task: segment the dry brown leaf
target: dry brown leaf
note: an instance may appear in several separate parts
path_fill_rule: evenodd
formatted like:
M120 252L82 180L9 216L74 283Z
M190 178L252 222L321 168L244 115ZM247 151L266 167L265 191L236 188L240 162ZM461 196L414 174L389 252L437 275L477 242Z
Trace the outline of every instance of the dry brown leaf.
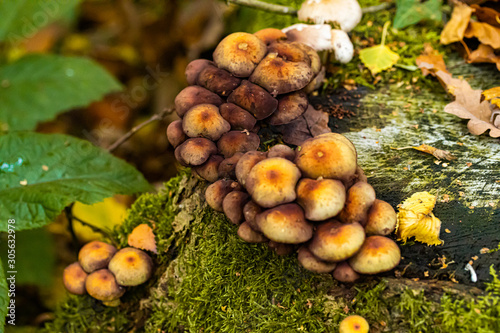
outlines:
M328 113L316 110L311 106L309 106L305 113L301 116L288 124L277 126L277 129L280 130L283 136L283 142L294 145L301 145L305 140L327 132L332 132L328 126Z
M456 159L456 157L450 152L445 150L441 150L431 146L424 144L423 144L419 146L412 146L396 148L391 147L391 149L398 150L410 149L414 149L425 153L433 155L435 157L440 160L445 159L449 161Z
M450 21L446 25L442 31L440 40L442 44L448 44L459 41L463 40L464 34L466 30L470 20L473 9L463 3L459 2L455 4Z
M306 111L303 115L307 123L307 125L312 136L316 136L325 133L331 132L331 130L328 126L329 117L327 113L325 112L314 109L315 107L309 106Z
M135 227L128 237L128 244L133 247L153 252L153 253L157 253L157 249L156 245L155 236L150 226L146 224L141 224Z
M422 70L422 75L426 76L432 72L436 72L440 70L447 72L446 66L442 55L441 55L428 44L424 45L424 52L420 56L416 58L416 63L418 67Z
M480 44L478 48L472 52L470 54L467 61L470 63L495 63L498 70L500 71L500 55L495 55L494 50L491 46L483 44Z
M435 75L443 86L447 91L449 93L454 96L456 96L456 90L460 91L464 90L467 91L467 89L472 89L468 83L467 81L459 79L453 78L451 74L448 72L440 71L436 71Z
M495 10L491 8L485 7L481 7L476 4L471 5L471 7L475 10L474 13L478 20L482 22L484 22L496 27L500 27L500 13Z
M500 49L500 28L492 26L487 23L480 22L470 21L465 31L464 36L468 38L476 37L481 43L486 44L491 46L495 49Z

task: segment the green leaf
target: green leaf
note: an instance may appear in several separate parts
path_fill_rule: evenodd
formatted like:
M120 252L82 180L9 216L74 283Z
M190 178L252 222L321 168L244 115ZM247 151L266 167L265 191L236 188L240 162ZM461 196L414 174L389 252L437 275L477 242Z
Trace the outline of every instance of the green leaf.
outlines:
M8 287L1 259L0 260L0 332L4 332L5 320L4 320L6 316L8 311L7 307L9 303L8 291Z
M366 48L360 51L360 57L361 61L366 65L371 72L373 76L374 75L382 71L390 68L397 62L399 58L398 54L390 50L387 46L383 45L378 45L372 47Z
M85 106L93 101L101 99L107 93L121 89L120 84L108 73L93 61L84 58L37 54L24 57L13 63L0 67L0 123L6 124L7 130L33 130L38 122L53 119L58 113L72 108Z
M418 1L420 0L397 0L396 3L397 7L397 11L394 19L393 26L394 28L399 29L418 23L424 20L441 21L441 0L430 0L423 2Z
M2 19L0 21L0 41L16 42L32 36L39 30L50 23L65 17L79 5L80 0L69 0L61 1L51 0L47 1L19 0L8 0L4 1L0 1L0 11Z
M16 219L16 230L28 229L42 226L53 220L62 210L66 206L72 202L77 201L91 205L115 194L130 194L149 190L150 186L143 176L133 167L122 160L113 156L103 149L94 146L87 141L65 135L32 133L28 132L13 132L0 137L0 221L5 221L9 219ZM5 223L0 223L0 231L6 231Z

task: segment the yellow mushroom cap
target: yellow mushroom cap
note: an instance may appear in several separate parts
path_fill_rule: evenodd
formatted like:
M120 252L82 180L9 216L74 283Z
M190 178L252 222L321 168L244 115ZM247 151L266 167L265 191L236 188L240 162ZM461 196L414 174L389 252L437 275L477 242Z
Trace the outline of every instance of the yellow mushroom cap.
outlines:
M250 226L248 222L243 222L239 227L237 233L240 238L249 243L261 243L267 241L267 238L261 234L262 233L256 231Z
M316 230L313 238L308 247L315 256L322 260L336 262L342 261L347 259L354 255L362 246L365 239L365 232L362 226L358 223L342 224L334 220L331 220L319 225Z
M395 211L393 207L388 203L382 200L376 199L369 211L368 216L367 223L365 227L366 234L379 235L386 236L393 232L396 226L397 220L397 216Z
M126 247L117 252L110 262L108 268L114 275L119 285L126 286L134 286L139 285L147 281L152 276L153 270L153 263L151 257L143 251L132 247Z
M368 333L369 331L369 325L367 321L362 317L358 315L353 315L346 317L340 324L339 329L339 333Z
M117 250L114 246L100 241L92 241L83 246L80 250L78 255L78 259L81 266L88 274L96 270L107 267L109 262Z
M80 262L76 262L71 264L64 269L63 276L63 282L65 287L70 293L78 295L82 295L86 293L85 284L86 279L88 275L83 269L79 263Z
M386 237L376 235L378 236L373 236L367 237L361 248L349 261L350 266L357 272L363 274L375 274L388 271L394 268L399 264L401 257L400 249L394 241Z
M220 115L218 106L210 104L200 104L193 107L186 112L182 121L182 127L186 135L190 137L204 137L213 141L217 141L222 135L230 130L232 126Z
M346 193L345 188L341 181L329 179L321 179L317 180L306 178L302 178L298 183L296 191L297 193L297 201L302 207L304 209L306 218L312 221L322 221L334 217L343 209L346 199Z
M254 35L258 37L260 39L267 45L281 40L285 40L287 39L287 35L285 33L278 29L274 28L265 28L254 33Z
M326 273L330 272L334 270L337 264L333 262L329 262L323 261L314 256L306 246L302 246L298 251L298 260L303 267L310 271L318 273Z
M86 282L86 289L90 296L102 301L112 301L121 297L125 292L125 288L124 288L118 284L113 274L110 270L106 269L100 269L88 275Z

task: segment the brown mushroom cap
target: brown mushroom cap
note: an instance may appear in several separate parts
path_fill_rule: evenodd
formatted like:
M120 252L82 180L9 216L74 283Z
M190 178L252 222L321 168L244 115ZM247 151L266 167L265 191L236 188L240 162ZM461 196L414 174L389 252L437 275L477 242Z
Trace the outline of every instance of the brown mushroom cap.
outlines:
M290 44L300 49L304 52L306 53L309 58L311 63L310 64L313 75L314 76L318 75L321 70L322 66L321 58L319 56L316 50L310 46L306 44L299 42L293 42Z
M232 75L227 71L221 68L206 66L201 72L198 77L197 84L221 96L228 96L241 84L241 79L238 78Z
M112 301L121 297L125 292L125 288L124 288L118 284L113 274L110 270L106 269L100 269L89 274L86 280L85 286L87 291L89 295L96 299L103 301Z
M239 227L237 233L240 238L249 243L259 243L266 242L267 238L260 233L256 231L250 226L248 222L243 222Z
M287 39L287 35L285 33L278 29L274 28L265 28L254 33L254 35L258 37L260 39L267 45L269 45L275 42Z
M386 237L377 235L367 237L362 247L349 261L350 266L357 272L363 274L377 274L391 270L399 264L401 257L400 249L394 241Z
M212 183L218 180L219 178L218 168L220 164L224 159L221 155L211 155L205 163L199 166L193 167L193 170L202 178Z
M305 219L302 208L296 204L290 204L280 205L264 211L256 216L256 222L259 228L264 235L271 240L276 242L288 244L298 244L308 241L312 236L313 232L313 228Z
M197 81L199 75L204 68L208 66L212 66L214 67L216 66L214 62L204 59L196 59L192 61L186 66L185 73L186 78L188 85L195 85Z
M237 225L244 221L243 209L244 205L248 202L249 196L246 192L238 191L232 191L226 195L224 199L222 204L223 208L223 211L226 216L232 223Z
M267 52L266 44L256 36L248 33L240 32L229 34L220 42L213 53L213 58L218 67L222 68L230 72L237 77L248 77L253 71L258 63L260 62Z
M339 180L325 179L321 179L315 180L307 178L302 178L298 183L296 190L297 196L297 203L304 209L306 218L312 221L322 221L334 217L343 209L346 198L346 193L344 185Z
M361 247L365 239L365 233L363 227L358 223L346 224L342 224L334 220L331 220L318 226L316 230L313 238L309 246L310 251L317 257L322 260L337 262L345 260L354 255Z
M249 112L258 120L264 119L273 113L277 109L278 101L265 90L261 87L246 80L243 80L240 86L234 90L227 100L228 102L236 104Z
M194 106L201 104L212 104L218 106L222 104L223 100L216 94L202 87L198 86L188 86L181 91L175 98L175 110L179 117L183 117L186 112Z
M266 159L256 164L251 170L246 180L246 187L253 200L262 207L268 208L294 201L296 197L295 187L300 177L300 172L293 162L279 157Z
M244 217L247 223L256 231L260 231L260 230L255 220L256 216L262 212L262 208L253 201L251 200L247 202L243 208L243 211Z
M228 132L231 128L230 124L220 115L218 106L210 104L200 104L193 107L185 113L182 123L182 127L186 135L190 137L204 137L216 142L224 133Z
M236 167L237 164L243 155L243 153L239 152L237 152L232 156L223 160L219 165L218 170L218 177L221 178L227 178L236 179L236 175L235 171Z
M294 44L286 41L282 41L280 42L276 42L268 46L268 53L277 53L278 57L280 57L286 61L297 62L303 62L311 66L311 60L306 52L302 48L297 45L299 43Z
M179 162L183 163L186 165L196 166L201 165L207 161L210 156L217 153L217 148L214 142L204 138L191 138L186 141L176 148L176 153L178 157Z
M107 267L109 262L117 250L114 246L100 241L92 241L83 246L80 250L78 256L78 260L85 272L90 273L96 270Z
M301 116L306 111L309 104L308 99L306 93L301 91L297 91L284 96L278 99L278 107L276 111L269 117L267 121L272 125L281 125L289 123L294 120Z
M187 139L187 137L183 130L182 125L182 120L175 120L168 125L166 133L167 135L168 140L173 147L175 148Z
M298 260L303 267L310 271L318 273L328 273L334 270L337 264L335 263L323 261L315 257L306 246L301 246L298 251Z
M233 103L225 103L220 106L219 110L222 117L231 125L231 129L236 130L247 130L249 131L253 129L257 121L253 115L247 111Z
M70 293L78 295L82 295L86 293L85 283L87 278L88 274L84 271L79 262L74 262L66 267L63 272L63 282L65 287Z
M242 131L231 131L226 133L221 136L217 143L217 147L220 153L224 155L227 158L232 156L238 152L244 153L248 151L257 150L260 144L260 139L258 135L254 133Z
M247 152L241 157L236 165L235 172L236 177L238 181L242 186L246 186L246 180L252 168L259 162L266 159L267 155L265 152L253 151Z
M250 77L249 81L257 84L266 89L273 96L299 90L307 86L313 77L314 76L310 66L304 62L295 62L287 61L280 57L279 57L277 53L269 53L259 64Z
M205 199L208 205L215 210L221 212L223 211L223 201L226 195L231 192L235 190L241 190L241 186L236 182L232 180L221 179L208 186L205 192Z
M150 256L145 252L139 249L131 247L126 247L117 252L110 262L108 268L114 275L119 285L126 286L137 286L147 281L153 275L153 262Z
M278 144L269 148L267 156L270 158L275 157L279 157L284 158L293 162L295 159L296 154L294 150L290 147L286 145L282 144Z
M384 236L388 235L393 232L396 226L397 220L397 215L393 207L388 203L382 200L377 199L373 204L370 209L368 213L367 223L365 227L366 234L376 235L380 235Z
M309 94L319 89L323 85L326 73L326 70L324 66L320 69L320 71L303 90L306 94Z
M337 280L344 283L352 283L356 281L361 277L357 272L352 269L346 261L342 261L344 262L339 263L333 272L333 277Z
M315 179L319 177L343 180L348 179L353 176L356 171L357 161L356 151L352 148L355 147L345 137L340 134L332 133L326 133L304 141L300 147L296 149L297 155L295 162L305 177Z
M370 208L376 199L376 195L375 191L371 185L365 182L358 182L351 186L347 192L347 198L345 204L345 206L339 216L339 219L344 223L350 223L357 222L364 226L366 224L368 216L368 212Z
M342 320L340 324L339 329L339 333L368 333L369 331L369 325L365 318L362 317L358 315L351 315Z

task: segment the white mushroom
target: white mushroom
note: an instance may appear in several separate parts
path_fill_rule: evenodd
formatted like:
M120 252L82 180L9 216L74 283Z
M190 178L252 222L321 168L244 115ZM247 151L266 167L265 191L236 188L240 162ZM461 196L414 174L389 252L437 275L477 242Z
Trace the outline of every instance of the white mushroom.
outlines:
M338 23L343 31L349 32L360 22L362 15L362 10L357 0L306 0L301 6L298 12L298 16L299 20L307 22L308 21L312 21L317 24L332 23Z
M282 29L282 32L286 34L289 41L294 42L300 42L310 46L316 50L316 51L329 50L332 48L332 43L331 26L327 24L320 24L312 25L300 23L299 24L295 24L286 28Z
M347 33L341 30L334 29L331 31L332 43L332 48L335 54L335 59L342 63L348 63L352 59L354 52L354 48L352 43Z

